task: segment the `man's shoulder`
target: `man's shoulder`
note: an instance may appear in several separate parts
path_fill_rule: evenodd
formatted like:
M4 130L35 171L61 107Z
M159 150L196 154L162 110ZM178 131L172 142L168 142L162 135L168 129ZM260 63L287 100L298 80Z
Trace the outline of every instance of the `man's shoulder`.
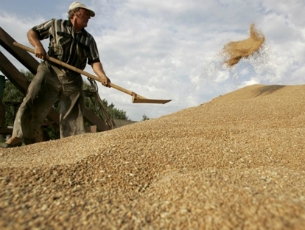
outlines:
M84 34L91 39L95 40L94 39L94 38L87 30L83 29L82 32Z
M64 25L71 26L72 25L70 21L69 20L61 19L57 19L53 18L50 20L56 22L54 23L58 23L62 24L63 22Z
M65 26L69 27L67 26L72 26L71 22L69 20L59 19L51 18L53 19L51 19L45 23L52 23L54 25L61 25Z

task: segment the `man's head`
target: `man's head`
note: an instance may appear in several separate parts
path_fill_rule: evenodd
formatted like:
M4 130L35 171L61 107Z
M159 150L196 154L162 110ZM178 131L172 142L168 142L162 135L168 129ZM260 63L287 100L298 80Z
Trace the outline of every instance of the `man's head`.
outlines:
M69 20L71 21L75 29L78 31L86 27L90 18L95 16L95 12L90 9L83 4L79 2L73 2L70 6L69 8L68 15Z
M78 2L73 2L69 7L68 14L68 18L71 19L73 17L74 13L80 10L81 9L83 9L89 12L90 17L94 17L95 16L95 12L87 7L87 6L82 3Z

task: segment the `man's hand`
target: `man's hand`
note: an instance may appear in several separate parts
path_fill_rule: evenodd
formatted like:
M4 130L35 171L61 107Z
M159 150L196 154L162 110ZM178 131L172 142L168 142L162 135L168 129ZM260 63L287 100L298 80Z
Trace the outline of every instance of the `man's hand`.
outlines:
M35 56L41 59L45 60L46 58L46 53L45 49L41 46L36 46L35 49Z
M110 88L111 87L110 84L111 83L110 79L106 76L102 76L101 78L100 76L101 80L102 85L103 85Z

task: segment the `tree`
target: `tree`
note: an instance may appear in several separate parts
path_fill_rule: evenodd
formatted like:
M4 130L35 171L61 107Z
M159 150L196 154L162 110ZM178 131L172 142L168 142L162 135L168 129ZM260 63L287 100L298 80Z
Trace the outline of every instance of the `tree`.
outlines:
M151 119L144 114L142 118L142 122L143 121Z
M4 92L2 101L3 101L5 112L5 127L8 126L12 126L13 124L15 115L24 97L24 95L15 87L13 83L12 83L7 79L6 78ZM22 74L26 77L28 81L32 81L33 75L29 72L25 72L21 71Z
M105 99L100 99L98 94L96 94L96 91L98 91L97 85L95 81L88 79L90 84L84 83L84 87L83 87L85 94L85 104L88 108L97 113L100 117L104 118L103 111L107 112L112 118L123 120L130 120L127 116L125 111L117 109L112 102L110 105Z

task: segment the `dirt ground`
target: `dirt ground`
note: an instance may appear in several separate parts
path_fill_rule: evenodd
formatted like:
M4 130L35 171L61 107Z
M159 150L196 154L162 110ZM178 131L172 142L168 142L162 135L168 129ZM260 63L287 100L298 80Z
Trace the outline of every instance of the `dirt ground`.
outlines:
M302 229L305 225L305 85L289 86L253 85L216 98L207 103L158 118L129 125L106 132L81 135L63 139L10 149L0 149L0 229L242 229Z

